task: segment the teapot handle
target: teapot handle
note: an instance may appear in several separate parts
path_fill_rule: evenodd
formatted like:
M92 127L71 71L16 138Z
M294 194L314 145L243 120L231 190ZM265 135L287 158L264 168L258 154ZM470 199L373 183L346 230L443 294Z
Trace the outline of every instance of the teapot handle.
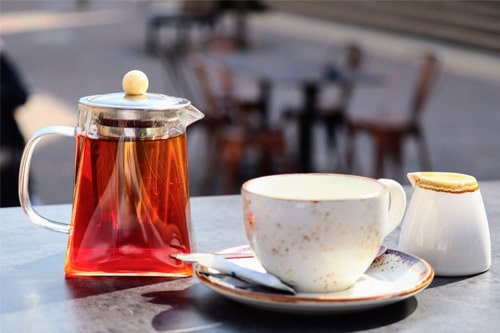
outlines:
M390 196L390 202L387 221L384 236L385 237L398 227L401 222L406 209L406 194L402 186L397 182L393 180L389 179L378 179L379 182L386 186L389 192Z
M32 155L36 146L42 138L48 135L57 134L71 137L75 137L76 130L75 127L65 126L49 126L41 129L34 133L32 137L28 141L23 152L20 166L19 179L19 188L18 186L20 204L27 215L32 222L38 225L51 230L63 233L68 233L69 229L69 224L55 221L48 219L40 215L34 208L31 202L29 191L29 174Z

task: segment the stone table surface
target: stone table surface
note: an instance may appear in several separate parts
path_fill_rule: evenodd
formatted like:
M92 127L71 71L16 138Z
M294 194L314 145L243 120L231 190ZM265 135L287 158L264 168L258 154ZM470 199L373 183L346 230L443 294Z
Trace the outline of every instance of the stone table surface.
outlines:
M179 279L132 277L127 278L107 277L65 278L63 268L67 235L55 233L32 225L19 207L0 209L0 332L190 332L194 331L241 332L249 331L268 332L280 331L295 332L311 331L318 332L369 330L380 332L394 331L443 332L498 332L500 313L500 181L486 181L480 183L488 217L492 244L492 265L489 271L475 276L451 278L435 277L429 287L408 299L374 309L340 315L294 315L270 312L240 304L217 294L199 282L196 277ZM240 196L236 195L224 196L196 197L191 198L192 219L197 251L209 252L246 243L242 220ZM52 219L69 221L71 205L40 206L38 210ZM389 248L397 248L399 228L384 241ZM412 190L407 187L409 199Z

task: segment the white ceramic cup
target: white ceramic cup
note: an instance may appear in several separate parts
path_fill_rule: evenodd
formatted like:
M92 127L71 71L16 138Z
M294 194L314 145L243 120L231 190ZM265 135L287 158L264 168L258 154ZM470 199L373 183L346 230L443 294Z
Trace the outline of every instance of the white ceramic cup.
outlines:
M399 183L388 179L373 179L349 175L312 173L314 174L287 174L268 176L252 179L242 185L242 199L245 231L250 245L264 268L300 292L311 293L325 293L343 290L351 287L369 267L374 259L385 237L399 225L406 207L406 198L404 190Z

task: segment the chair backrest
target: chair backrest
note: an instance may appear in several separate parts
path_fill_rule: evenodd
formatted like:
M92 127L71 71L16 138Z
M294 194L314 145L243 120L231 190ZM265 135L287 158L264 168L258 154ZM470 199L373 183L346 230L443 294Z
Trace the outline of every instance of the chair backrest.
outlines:
M345 66L350 70L360 70L363 65L364 59L364 54L360 46L356 44L349 44L346 48L345 62Z
M195 106L199 108L205 113L217 112L218 108L216 106L215 98L210 93L209 85L204 68L201 65L195 58L185 54L180 54L174 51L170 52L166 51L161 54L161 59L167 74L167 79L169 86L169 91L166 93L189 99Z
M218 98L215 94L213 87L214 84L211 82L209 69L207 65L201 57L194 54L189 60L189 65L193 73L200 96L199 97L206 108L210 115L216 118L222 117L224 115L225 111Z
M181 2L180 7L182 11L187 14L194 15L211 17L217 14L217 1L198 1L186 0Z
M345 53L342 66L344 70L352 74L358 72L362 69L364 61L365 56L360 46L354 43L346 46ZM352 97L354 91L355 83L351 80L344 80L340 85L340 92L338 100L338 107L341 112L346 112L349 103Z
M204 103L211 114L209 115L216 119L223 119L230 122L234 125L239 125L249 128L256 126L254 123L258 123L260 119L260 114L251 111L256 111L260 105L250 100L241 100L234 94L233 90L232 73L230 72L216 61L200 54L194 54L190 59L192 69L196 79L198 88Z
M185 97L189 98L196 107L200 108L204 112L206 120L215 120L224 118L226 111L223 105L213 89L213 84L210 77L210 70L203 60L196 54L191 54L183 57L180 61L180 65L178 69L180 73L180 79L184 82L184 86L186 89Z
M415 89L411 103L411 113L412 121L418 121L421 114L432 90L435 84L436 80L439 70L439 62L436 56L432 53L428 53L423 57L418 78L416 84Z

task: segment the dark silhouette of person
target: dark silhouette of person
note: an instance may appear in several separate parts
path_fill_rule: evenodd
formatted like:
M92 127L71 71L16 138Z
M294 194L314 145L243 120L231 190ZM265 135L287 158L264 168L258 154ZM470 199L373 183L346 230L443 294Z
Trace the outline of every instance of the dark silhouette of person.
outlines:
M0 207L4 207L19 206L18 191L18 178L20 162L25 142L14 116L16 109L27 101L28 97L28 92L23 82L14 65L5 52L0 50L0 59L1 63L0 72L0 131Z

